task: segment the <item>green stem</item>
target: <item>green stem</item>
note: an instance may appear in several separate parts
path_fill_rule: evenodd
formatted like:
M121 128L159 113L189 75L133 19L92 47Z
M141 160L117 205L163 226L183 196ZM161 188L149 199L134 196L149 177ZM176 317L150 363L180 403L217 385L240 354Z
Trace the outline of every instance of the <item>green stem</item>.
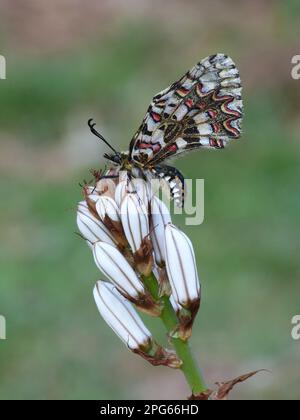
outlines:
M179 338L171 338L171 341L175 349L177 355L183 363L180 369L181 369L193 393L195 394L203 392L207 390L204 380L199 367L191 350L189 343ZM169 334L175 329L178 324L178 319L174 310L167 296L162 296L162 300L164 307L160 317ZM148 277L144 277L144 283L154 298L158 299L159 295L159 290L157 281L154 275L152 274Z

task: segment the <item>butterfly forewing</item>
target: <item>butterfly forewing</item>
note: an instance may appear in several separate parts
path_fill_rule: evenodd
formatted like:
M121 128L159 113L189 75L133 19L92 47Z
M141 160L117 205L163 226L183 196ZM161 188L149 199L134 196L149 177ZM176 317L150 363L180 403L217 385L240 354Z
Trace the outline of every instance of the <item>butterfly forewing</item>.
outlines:
M219 149L224 147L230 140L239 138L241 131L241 121L243 113L243 106L241 96L241 83L238 70L231 58L221 53L204 59L190 70L178 81L154 97L139 129L132 140L130 146L130 157L134 160L145 167L152 167L174 155L197 148L212 148Z

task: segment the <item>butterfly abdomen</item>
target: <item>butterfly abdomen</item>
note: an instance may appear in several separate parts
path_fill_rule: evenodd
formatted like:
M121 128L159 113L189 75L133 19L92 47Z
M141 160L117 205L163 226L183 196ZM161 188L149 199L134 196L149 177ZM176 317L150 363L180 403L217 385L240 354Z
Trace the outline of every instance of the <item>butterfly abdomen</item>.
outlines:
M182 174L175 167L164 165L156 165L151 171L155 178L158 178L165 181L168 185L170 190L170 194L172 198L179 207L183 207L184 203L185 187L185 180Z

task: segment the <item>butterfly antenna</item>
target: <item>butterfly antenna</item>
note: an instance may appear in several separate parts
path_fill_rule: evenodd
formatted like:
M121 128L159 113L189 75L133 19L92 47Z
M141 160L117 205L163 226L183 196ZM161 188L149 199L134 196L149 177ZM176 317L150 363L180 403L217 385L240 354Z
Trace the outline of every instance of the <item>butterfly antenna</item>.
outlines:
M88 125L92 134L93 134L102 140L115 154L119 154L108 142L94 127L96 126L96 123L94 121L93 123L93 119L89 119L88 121Z

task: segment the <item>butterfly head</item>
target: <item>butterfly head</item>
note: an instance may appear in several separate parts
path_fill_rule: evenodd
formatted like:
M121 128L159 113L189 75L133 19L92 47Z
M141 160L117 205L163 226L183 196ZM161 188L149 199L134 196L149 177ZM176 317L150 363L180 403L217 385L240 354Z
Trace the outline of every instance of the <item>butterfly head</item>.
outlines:
M120 166L122 165L123 159L122 154L118 152L118 153L107 154L107 153L104 154L104 158L108 160L114 164L115 165Z

